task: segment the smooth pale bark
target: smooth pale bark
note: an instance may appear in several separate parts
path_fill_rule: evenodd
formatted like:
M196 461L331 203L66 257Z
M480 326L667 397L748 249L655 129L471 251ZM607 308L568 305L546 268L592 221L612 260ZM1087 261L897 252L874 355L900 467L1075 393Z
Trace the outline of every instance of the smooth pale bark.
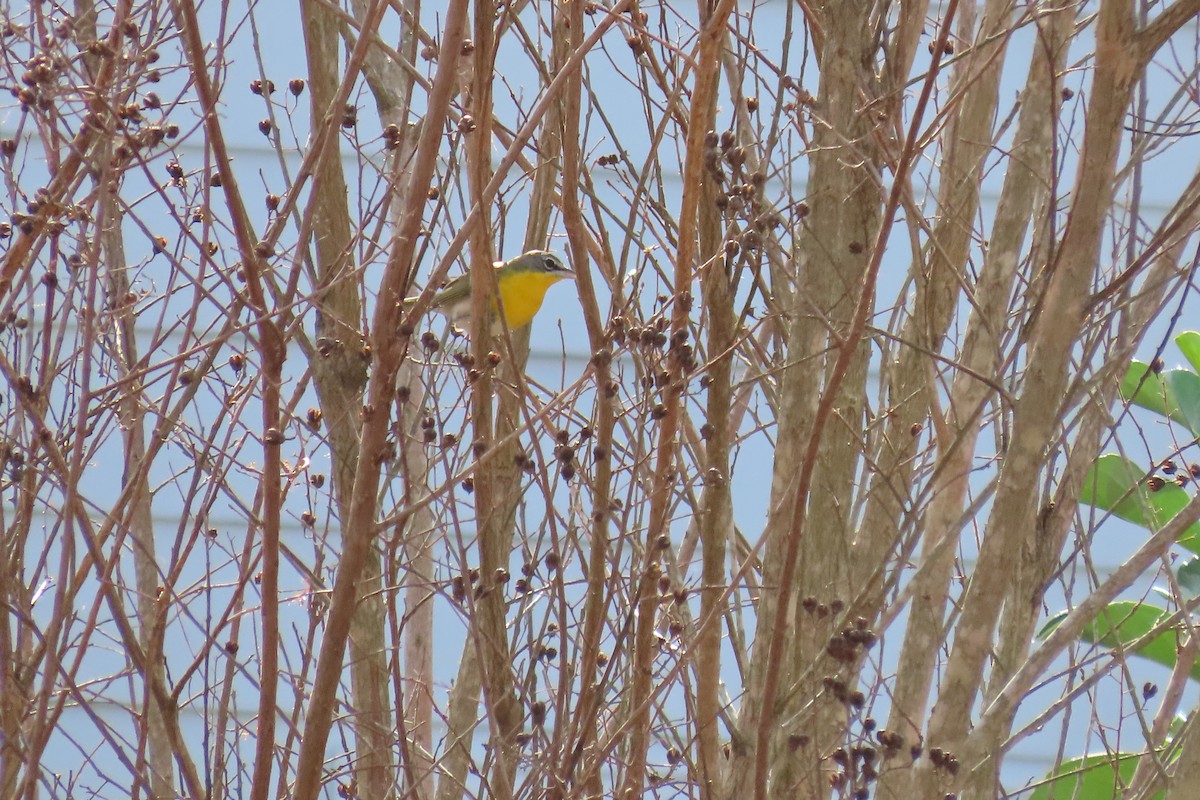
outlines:
M155 654L147 663L148 668L156 672L156 680L166 682L165 662L162 657L164 620L157 601L161 579L156 553L150 491L141 474L147 459L145 401L140 390L128 392L121 400L122 427L125 434L125 490L130 493L128 528L134 543L133 553L137 592L137 613L143 646L148 654ZM173 761L161 712L146 694L144 699L148 781L153 798L173 797ZM106 275L110 297L124 297L130 290L120 226L121 215L112 193L100 188L106 196L105 211L101 217L107 227L100 236L104 263L110 265ZM118 351L122 368L129 374L135 370L139 357L133 316L124 314L118 323L119 339Z
M878 226L881 207L874 117L864 111L871 74L862 66L870 60L870 43L866 31L869 3L843 5L822 15L821 85L814 109L814 142L806 200L810 213L802 224L794 256L798 287L786 345L793 367L784 372L770 508L765 529L764 585L777 585L793 522L791 514L802 455L814 429L818 398L833 363L827 349L843 335L864 288L862 281ZM821 466L808 501L810 506L792 605L780 608L772 592L761 595L757 610L758 631L772 631L777 614L791 617L792 647L780 669L778 698L742 704L737 727L750 739L763 725L773 726L769 755L772 796L821 796L829 788L818 759L803 762L787 745L788 734L801 730L813 732L814 745L804 753L821 754L844 723L844 709L820 691L822 676L808 667L823 649L827 633L806 624L797 601L809 595L824 603L847 598L848 558L852 533L841 498L843 487L852 484L860 446L868 349L864 344L839 390L834 421L826 428L818 458ZM746 796L751 792L756 755L750 742L733 742L729 796ZM747 696L760 697L767 679L770 649L762 638L754 649L747 681Z
M986 704L993 702L1005 689L1014 672L1026 661L1034 643L1034 635L1043 612L1043 593L1060 565L1060 556L1072 531L1084 480L1114 422L1108 408L1119 399L1118 388L1126 367L1150 330L1152 318L1166 304L1166 291L1187 268L1182 264L1188 235L1200 222L1200 174L1196 175L1155 233L1147 252L1158 252L1146 272L1146 279L1136 298L1122 303L1127 306L1116 332L1105 368L1100 369L1096 380L1076 387L1076 395L1088 395L1088 401L1078 415L1076 443L1070 450L1051 500L1040 508L1037 525L1022 543L1015 572L1010 583L998 627L999 644L984 696ZM972 780L975 796L985 796L999 781L1000 758L991 758L984 769L977 770ZM995 738L982 746L994 753L1001 752L1012 723L1011 717L995 727ZM1165 727L1150 742L1161 747L1167 735ZM1138 769L1145 771L1153 759L1142 759ZM1180 650L1180 660L1186 660L1186 650Z
M381 462L378 456L386 451L390 405L395 393L395 376L404 353L403 344L390 332L398 330L405 287L416 247L421 221L417 210L425 205L433 175L442 124L446 113L461 45L456 43L467 23L465 3L452 3L446 15L446 34L450 42L440 49L438 70L430 93L431 110L419 137L412 169L401 200L408 210L397 230L379 289L379 299L373 318L377 361L368 388L360 440L361 456L356 467L349 513L344 525L345 540L331 596L326 632L319 654L311 701L298 761L295 797L314 798L320 790L322 765L332 721L340 673L358 599L357 588L373 549Z
M913 579L916 584L897 673L897 682L887 729L901 735L910 745L922 741L922 726L935 674L934 666L946 638L944 619L949 598L954 549L945 545L957 538L967 504L968 476L974 457L984 405L995 400L995 386L975 376L991 374L1002 359L1000 336L1026 233L1034 221L1033 214L1044 208L1046 188L1040 177L1051 169L1054 104L1040 101L1051 95L1067 53L1065 44L1073 19L1065 9L1046 16L1040 26L1045 47L1039 48L1031 68L1012 153L1012 167L1008 170L997 208L992 243L975 288L962 357L963 370L955 374L950 401L945 405L945 428L954 438L940 442L930 507L924 521L922 552L929 562ZM881 796L899 798L909 796L911 771L902 768L887 771L880 785Z
M1113 177L1131 91L1142 67L1134 41L1135 28L1130 3L1116 0L1102 4L1097 23L1097 58L1092 97L1088 109L1078 177L1062 245L1051 261L1042 313L1035 322L1023 393L1015 403L1012 434L996 494L995 507L1005 512L990 515L981 543L979 559L962 602L962 611L938 699L929 723L926 745L956 754L962 751L969 729L969 717L961 711L972 706L980 687L1001 607L996 598L1003 596L1030 533L1038 530L1036 515L1037 486L1047 452L1045 444L1053 439L1059 416L1046 409L1059 409L1067 387L1069 350L1062 343L1076 341L1084 318L1086 300L1098 257L1104 223L1114 191ZM983 764L967 761L974 769L967 783L974 798L994 792L994 752ZM915 774L917 793L935 791L945 783L932 764L922 758ZM1001 720L985 731L997 737L1007 727ZM979 728L972 737L977 740L985 729Z
M888 394L881 435L871 437L876 443L863 522L855 540L854 568L851 584L867 594L863 606L874 609L880 606L883 582L870 582L870 576L898 552L901 524L915 500L913 474L920 437L912 435L913 426L921 426L931 415L930 399L937 391L930 384L931 367L928 354L942 350L962 287L968 284L968 261L974 241L984 159L992 152L990 139L1014 9L1012 0L990 0L980 14L984 26L976 31L967 26L970 15L961 15L959 37L975 36L975 43L952 70L949 93L961 99L950 106L942 136L945 151L942 158L936 220L920 262L913 265L912 273L916 287L908 319L897 342L885 351L890 357L881 369Z
M338 137L326 139L326 152L318 162L311 195L312 233L318 283L316 331L319 345L309 362L321 402L333 464L333 486L340 520L348 520L355 472L359 455L358 428L367 374L362 352L364 338L359 328L362 315L355 270L346 184L338 151ZM395 739L388 667L381 557L378 547L369 549L358 589L360 601L355 612L349 643L350 673L358 743L355 770L359 790L369 796L385 799L393 796ZM314 127L330 124L341 75L337 18L319 2L306 1L301 7L306 47L311 120Z
M398 760L404 775L402 783L417 800L428 800L434 795L434 685L433 662L435 579L435 548L443 541L428 504L424 504L430 473L430 461L419 439L419 417L411 401L424 392L416 368L405 362L397 373L398 393L409 400L398 404L402 498L405 508L415 508L398 528L400 563L390 564L386 574L395 574L404 591L403 622L394 618L392 627L403 662L403 672L394 664L390 676L397 699ZM401 45L394 59L380 46L370 47L363 62L363 72L383 126L394 126L399 136L386 164L393 186L404 185L417 144L417 126L406 123L415 85L418 33L405 17L402 23ZM397 226L405 210L396 192L389 197L388 216ZM366 0L352 0L351 6L359 26L368 19L369 6ZM389 614L396 615L395 603L386 603ZM410 3L405 5L407 14L415 13Z

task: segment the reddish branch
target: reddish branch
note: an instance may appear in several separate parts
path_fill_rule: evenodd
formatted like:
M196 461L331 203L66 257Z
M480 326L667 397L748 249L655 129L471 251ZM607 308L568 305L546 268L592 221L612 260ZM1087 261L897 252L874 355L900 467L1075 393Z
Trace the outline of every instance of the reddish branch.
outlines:
M699 225L698 216L704 172L705 137L714 120L719 71L728 18L735 5L733 0L721 0L710 11L701 29L695 62L695 84L691 98L684 170L684 189L679 220L679 245L675 262L671 329L673 342L681 342L688 331L692 301L690 289L694 273ZM673 358L670 363L671 379L664 391L664 412L659 425L657 450L658 458L652 484L646 549L648 554L658 552L657 543L669 534L668 519L671 495L676 482L676 437L680 423L681 401L687 378L683 358ZM645 778L646 739L649 726L651 688L648 664L654 653L643 650L642 629L653 620L639 620L631 686L630 760L623 785L625 794L640 793ZM643 569L647 572L658 567L648 563Z
M908 174L918 153L919 130L942 63L935 60L927 74L905 141L905 149L898 163L879 232L876 238L851 325L844 340L838 348L838 356L819 402L793 500L792 524L778 587L777 612L767 645L769 649L762 695L759 700L762 716L756 734L755 761L755 800L766 800L768 787L769 749L772 734L776 732L775 703L784 653L788 643L788 615L783 611L789 607L804 528L808 499L822 436L831 414L838 390L850 367L874 305L874 290L884 251L903 193ZM943 52L957 7L957 0L949 0L934 48L935 53Z
M454 0L447 9L436 75L429 98L429 112L423 123L410 178L401 202L405 208L382 279L372 325L377 360L363 411L362 444L356 470L350 516L344 528L344 547L338 565L299 756L294 797L298 800L312 800L320 792L325 748L331 728L348 637L356 606L357 585L373 541L381 461L378 456L385 451L395 375L408 339L394 334L399 328L403 295L422 223L422 213L437 162L445 120L456 85L456 72L467 15L467 0ZM359 44L363 47L370 37L361 37Z
M599 646L607 616L605 583L609 546L613 435L615 422L615 397L606 390L611 380L612 349L606 335L588 255L588 235L580 203L580 176L585 167L580 149L582 134L580 121L583 89L582 75L575 70L562 95L562 211L592 356L591 366L597 391L594 419L595 443L592 450L595 470L591 483L593 516L589 539L590 547L585 569L587 588L581 631L580 691L567 741L567 759L553 788L555 799L566 795L585 749L598 731L592 721L602 694L599 670ZM583 24L583 4L573 3L567 7L568 20L555 31L563 37L562 50L568 52ZM597 776L591 787L598 793L602 790L598 771L585 770L585 774Z
M115 115L116 109L109 107L98 92L89 102L90 111L70 147L68 155L59 166L45 192L45 199L38 210L21 229L21 233L9 249L0 271L0 302L11 288L17 274L36 258L40 249L47 240L47 230L52 219L63 211L66 199L80 177L80 171L88 165L93 147L98 139L109 134L108 123ZM109 33L101 45L104 55L103 64L94 84L97 88L111 86L117 74L124 39L123 30L132 10L132 0L122 0L117 6Z
M279 676L279 533L282 507L281 452L283 433L280 396L283 365L286 358L286 342L267 304L263 274L269 267L270 248L255 242L252 224L242 199L227 150L217 109L218 99L208 71L196 10L191 0L175 3L173 8L184 46L192 66L192 75L203 113L206 133L220 173L245 276L249 305L257 317L258 341L262 366L262 440L265 457L259 485L263 503L261 580L263 636L260 657L261 674L255 762L250 796L255 800L266 800L270 786L275 740L276 704Z

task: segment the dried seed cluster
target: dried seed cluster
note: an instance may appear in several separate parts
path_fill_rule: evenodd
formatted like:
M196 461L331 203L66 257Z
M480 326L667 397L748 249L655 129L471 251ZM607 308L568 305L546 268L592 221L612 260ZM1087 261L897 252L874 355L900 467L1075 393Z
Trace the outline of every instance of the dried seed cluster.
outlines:
M0 46L5 50L11 81L10 92L25 113L40 119L31 126L59 131L64 125L100 135L99 141L112 145L97 152L108 152L118 175L133 158L150 159L149 150L179 135L179 126L165 121L162 99L153 91L138 99L139 87L162 80L159 70L152 66L160 59L151 36L143 34L135 20L126 20L119 28L106 31L103 39L94 39L95 31L88 26L77 26L73 17L60 14L31 29L7 19L0 24ZM39 188L23 213L17 212L0 225L0 238L9 238L14 227L24 235L43 234L57 238L73 224L92 221L87 206L76 205ZM101 102L95 97L94 76L101 66L115 66L115 79L120 91ZM20 145L16 138L0 140L0 160L15 161ZM77 253L65 255L72 270L83 265L85 258ZM182 180L182 169L174 161L168 168L173 182ZM22 122L19 127L27 130L31 124ZM18 53L28 53L21 62Z
M853 626L843 628L837 635L831 637L826 646L826 653L836 661L846 664L853 664L857 662L861 655L875 643L878 637L868 628L867 619L859 617L854 620Z
M725 246L726 255L732 258L741 252L752 253L762 249L766 232L782 225L782 217L766 199L763 190L767 180L766 172L750 167L746 146L738 143L734 131L728 130L718 135L714 130L706 134L704 159L706 172L720 188L714 202L724 217L730 233Z
M1168 477L1166 479L1157 475L1151 474L1146 480L1147 487L1152 491L1158 491L1165 487L1169 480L1182 488L1189 486L1195 481L1200 480L1200 463L1193 462L1182 466L1177 465L1172 459L1168 458L1159 463L1156 467L1152 465L1151 472L1153 473L1156 469Z

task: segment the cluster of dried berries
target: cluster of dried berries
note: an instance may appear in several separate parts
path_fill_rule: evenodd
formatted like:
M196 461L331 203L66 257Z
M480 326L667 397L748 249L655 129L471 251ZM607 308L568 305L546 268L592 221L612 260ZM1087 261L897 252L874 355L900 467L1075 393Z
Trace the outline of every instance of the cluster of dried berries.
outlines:
M479 579L479 572L478 568L473 568L468 571L467 576L457 575L450 581L452 595L455 601L461 603L465 602L467 595L466 593L468 585L473 587L477 586ZM480 591L476 588L476 597Z
M958 761L954 754L945 751L940 748L934 747L929 750L929 758L935 769L943 770L952 776L958 773L960 766Z
M536 471L536 460L530 455L519 449L513 457L513 463L521 472L527 475L533 475Z
M868 717L859 722L861 730L849 730L848 741L828 754L822 754L833 766L827 773L830 786L839 792L839 796L866 800L871 794L870 786L878 780L886 762L900 755L905 749L904 739L901 735L885 730L878 730L874 718ZM805 733L793 732L787 736L787 746L793 753L808 747L812 744L811 737ZM921 746L914 746L906 752L913 762L921 756ZM837 684L834 679L825 679L826 687Z
M576 458L576 445L571 443L570 434L565 430L559 430L556 436L556 444L553 451L556 461L559 465L560 472L565 481L569 481L575 476L578 465Z
M670 337L670 345L667 355L668 359L676 363L681 371L685 374L695 371L699 365L694 352L694 348L689 341L690 332L685 328L673 332Z
M400 145L402 137L399 127L394 124L389 124L384 129L382 135L385 144L385 148L389 150L394 150ZM437 196L431 194L429 199L433 199ZM436 191L431 188L430 192Z
M801 605L807 613L814 615L819 619L838 614L844 610L846 604L840 599L834 599L828 603L821 602L816 598L812 596L807 596L801 601Z
M861 744L845 748L838 748L829 756L836 766L835 770L830 776L830 785L837 790L848 793L848 796L857 800L866 800L870 795L869 785L877 780L879 776L877 763L879 754L876 748L868 744Z
M523 577L518 579L515 583L514 590L517 596L521 596L530 590L532 579L536 573L539 563L539 559L535 558L522 565L521 570Z
M152 67L161 56L134 20L128 20L105 39L96 40L93 28L77 26L73 17L62 16L50 21L49 29L39 26L35 32L8 20L0 26L0 39L6 52L15 56L17 39L34 50L12 75L14 85L9 89L24 113L32 113L79 108L80 129L98 132L113 143L111 150L114 166L121 168L138 153L145 159L145 151L179 135L179 126L166 122L164 114L148 115L144 111L163 111L163 101L154 91L139 99L137 93L142 84L161 81L160 70ZM24 213L15 213L9 222L0 223L0 239L9 237L14 227L26 235L40 233L56 238L71 224L92 219L86 208L38 190ZM121 87L106 106L89 100L97 90L92 81L97 60L117 63L113 86ZM0 158L15 160L20 143L11 137L0 142ZM174 161L168 168L174 182L182 182L182 170ZM84 258L77 253L67 258L72 270L82 265ZM86 63L87 75L80 73L81 65ZM58 126L64 120L58 119L50 127Z
M876 634L868 628L868 624L865 618L859 617L854 620L853 625L842 629L837 635L831 637L826 646L826 653L836 661L846 664L852 664L858 661L859 657L877 641Z
M667 365L674 365L680 373L686 375L698 369L699 363L690 340L690 331L684 329L668 334L669 320L661 314L644 326L633 323L623 316L617 315L610 320L607 337L616 345L637 350L646 366L642 381L644 390L665 390L671 384L672 374ZM610 364L613 356L612 351L605 349L593 353L593 361L597 366L606 367ZM662 405L657 403L651 413L657 420L664 412L658 410ZM616 394L616 385L609 385L609 397Z
M766 173L749 165L746 147L739 144L733 131L727 130L718 135L714 130L706 133L704 158L706 171L720 189L715 199L716 207L724 216L730 232L725 245L726 256L732 258L741 252L752 253L762 249L766 232L782 225L782 217L764 197L763 188L767 179Z
M1194 480L1200 480L1200 464L1194 462L1182 467L1176 465L1172 459L1166 459L1156 467L1173 482L1181 487L1186 487ZM1152 491L1160 491L1166 484L1168 480L1156 475L1152 475L1147 478L1147 486Z
M432 415L425 415L420 422L420 426L422 433L422 439L425 444L433 444L437 438L437 423L435 419Z
M781 107L789 114L794 114L798 107L810 107L815 105L815 98L806 90L792 76L786 75L781 80L781 86L784 91L792 93L793 99L784 100Z

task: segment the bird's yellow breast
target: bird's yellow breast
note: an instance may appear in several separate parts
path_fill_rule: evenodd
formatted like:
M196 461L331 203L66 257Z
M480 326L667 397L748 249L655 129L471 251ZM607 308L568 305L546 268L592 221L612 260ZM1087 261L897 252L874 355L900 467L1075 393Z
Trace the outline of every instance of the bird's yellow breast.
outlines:
M562 276L535 272L519 272L508 276L499 276L498 285L503 312L508 327L515 330L530 323L541 307L546 293L550 286L562 279Z

